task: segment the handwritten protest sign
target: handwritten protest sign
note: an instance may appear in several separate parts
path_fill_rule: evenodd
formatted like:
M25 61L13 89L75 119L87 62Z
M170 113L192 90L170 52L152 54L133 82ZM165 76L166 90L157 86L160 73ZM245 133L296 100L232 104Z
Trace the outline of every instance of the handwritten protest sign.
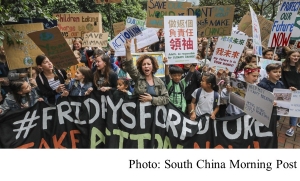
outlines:
M255 85L248 84L245 98L245 102L244 111L255 119L263 124L267 127L269 127L273 108L273 103L275 98L273 94L270 92L266 90Z
M267 59L263 59L261 58L259 62L259 66L263 69L266 69L266 66L272 63L282 64L282 62L280 61L273 60Z
M59 31L58 27L54 27L56 28L52 28L27 34L34 42L44 53L54 65L55 67L59 69L66 68L70 66L75 65L78 63L74 54L70 47Z
M247 83L239 80L237 79L231 78L230 81L230 86L232 87L232 91L229 94L229 103L235 106L241 110L242 111L244 111L245 102L245 98L247 89Z
M297 16L295 20L295 21L292 34L291 36L291 40L300 40L300 16Z
M83 47L107 47L108 38L108 34L110 33L96 33L92 32L90 33L86 33L84 34L84 38L82 44Z
M124 44L120 44L122 45L118 48L120 49L115 50L115 56L126 56L125 44L124 46ZM136 53L135 46L135 44L133 40L131 42L131 53Z
M142 34L137 36L136 38L137 42L137 49L139 49L147 46L157 42L159 41L157 34L157 31L159 31L155 28L148 28L144 30Z
M226 69L227 67L230 72L234 72L244 48L247 41L248 36L234 33L232 33L232 36L227 36L219 37L218 41L216 45L215 50L213 54L211 59L211 63L209 64L210 68L214 66Z
M230 36L232 31L235 5L230 5L228 6L211 6L195 7L191 7L187 8L187 15L190 16L196 16L197 18L197 33L198 37L202 37L223 36Z
M144 31L146 29L145 24L145 20L142 20L131 17L127 17L126 22L126 26L124 27L128 28L132 26L132 25L136 25L141 29L139 30Z
M197 25L196 16L164 16L165 38L165 48L166 56L168 59L168 64L181 64L194 63L198 63L198 60L196 59L197 51L197 37L196 33Z
M238 30L244 32L247 28L250 24L251 25L252 22L250 12L247 12L242 18L238 26Z
M153 56L155 59L156 57L157 63L158 61L159 68L155 74L154 75L158 77L165 77L165 72L164 68L165 68L163 61L163 60L165 56L164 52L145 52L141 53L134 53L132 54L133 60L133 64L136 65L136 61L140 56L145 54Z
M113 3L120 3L123 1L121 0L94 0L95 4L100 4Z
M258 18L260 30L261 38L262 41L270 35L272 29L273 23L273 22L263 17L264 16L259 15Z
M26 68L34 66L36 66L35 59L37 55L43 54L43 53L27 35L28 33L43 30L43 24L41 23L33 23L31 24L24 24L6 25L5 24L4 29L10 29L6 31L9 32L12 37L13 38L21 40L24 44L17 44L14 40L14 45L9 45L8 46L7 41L3 41L3 45L5 52L8 65L9 69L11 70L15 69Z
M119 23L114 23L113 26L114 34L115 36L119 34L119 33L125 29L125 25L124 22L117 22Z
M251 6L248 7L250 7L250 11L252 20L252 30L253 38L252 36L253 40L253 54L258 56L261 57L262 57L262 50L261 39L260 28L257 16L253 10Z
M84 33L93 32L102 32L102 18L100 13L62 13L58 14L53 14L54 17L57 18L58 22L58 27L61 32L61 33L65 38L70 37L83 37Z
M281 5L278 12L273 25L272 27L272 31L269 39L268 46L269 47L287 46L289 42L293 29L298 10L299 10L300 6L299 4L299 0L285 0Z
M277 115L285 116L300 117L300 92L299 90L295 91L292 91L288 89L279 89L275 88L273 91L273 93L275 97L275 101L277 105Z
M294 45L294 48L292 49L299 51L300 51L300 40L297 40Z
M182 16L186 15L186 8L191 7L191 3L189 2L166 1L160 0L148 0L147 5L147 16L146 27L160 28L164 28L164 16Z
M117 50L123 46L124 46L126 40L132 39L133 38L142 33L142 32L137 25L134 25L126 29L121 32L112 40L111 40L109 44L112 49Z

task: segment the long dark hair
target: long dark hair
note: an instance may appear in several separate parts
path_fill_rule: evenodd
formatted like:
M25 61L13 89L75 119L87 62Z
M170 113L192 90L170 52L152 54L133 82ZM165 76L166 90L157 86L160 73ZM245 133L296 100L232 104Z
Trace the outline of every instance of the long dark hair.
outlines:
M287 51L289 52L287 53L285 61L282 63L282 67L284 71L291 71L290 66L290 62L291 64L290 58L289 58L291 54L298 52L298 53L300 52L293 50L289 50L291 51ZM297 72L300 72L300 61L299 61L295 63L295 65Z
M110 60L109 56L104 54L106 53L105 52L99 49L98 49L94 51L94 56L95 58L99 57L103 60L102 61L106 63L106 65L104 69L104 82L100 85L98 85L98 81L101 75L101 70L96 70L94 73L94 83L95 85L100 87L104 85L108 85L110 84L109 79L109 75L111 71Z
M19 79L21 80L17 80L11 81L9 87L10 85L10 91L12 94L14 98L17 103L17 104L21 105L21 101L22 97L18 92L22 90L22 88L23 84L27 81L23 80ZM30 102L29 93L28 93L25 95L28 101L29 101L29 105L31 104Z
M218 92L219 90L219 86L217 85L216 76L212 73L207 72L205 73L201 76L207 78L205 79L206 83L210 83L211 84L211 88L215 91Z
M44 55L38 55L36 58L36 64L37 66L41 66L41 65L43 62L47 57ZM52 72L54 75L54 80L58 80L59 78L55 70L54 65L53 68ZM42 72L41 70L40 72Z

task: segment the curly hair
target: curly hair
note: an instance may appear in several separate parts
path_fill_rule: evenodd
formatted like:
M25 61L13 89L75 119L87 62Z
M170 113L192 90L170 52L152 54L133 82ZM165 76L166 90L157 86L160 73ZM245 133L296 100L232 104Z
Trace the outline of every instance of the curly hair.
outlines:
M157 62L156 58L150 55L144 54L145 55L141 55L136 61L136 66L138 70L140 73L140 74L144 75L144 73L142 69L142 65L145 59L150 59L153 67L152 73L155 74L159 68L158 62Z

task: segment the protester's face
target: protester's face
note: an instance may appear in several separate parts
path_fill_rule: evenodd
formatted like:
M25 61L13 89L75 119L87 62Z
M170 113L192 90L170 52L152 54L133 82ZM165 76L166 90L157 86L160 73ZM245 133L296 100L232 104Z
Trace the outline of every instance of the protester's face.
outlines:
M31 91L31 87L29 83L26 81L25 81L21 87L21 90L17 93L22 94L26 94L30 92Z
M124 90L125 90L127 89L127 85L126 87L123 81L124 80L118 80L117 83L117 89L121 91Z
M34 80L37 76L37 74L36 70L32 69L31 72L32 77Z
M200 84L201 88L205 89L203 90L208 90L206 89L210 88L211 84L209 83L207 83L206 79L207 81L207 77L205 76L203 76Z
M79 50L81 48L81 44L77 41L76 40L73 44L73 46L75 50Z
M274 56L274 60L279 60L279 57L276 53Z
M295 63L299 61L300 54L299 53L299 52L296 52L292 53L289 57L292 64L292 62Z
M213 37L213 41L215 44L218 40L218 37Z
M175 83L179 83L181 79L182 74L178 73L174 73L176 74L170 74L170 75L172 79Z
M97 70L103 70L105 68L106 64L99 55L98 57L96 57L95 61L97 68Z
M251 84L255 84L258 79L259 75L259 72L257 71L254 72L246 74L245 72L245 81Z
M82 73L77 69L76 73L75 74L75 80L82 81L83 81L85 77L84 77Z
M142 70L146 77L147 76L152 75L153 67L153 63L152 65L151 59L147 58L143 60L142 66Z
M278 81L280 79L281 75L281 69L279 68L280 69L276 69L269 71L271 72L268 72L269 79L274 81Z
M202 49L202 44L198 44L198 51L201 51Z
M273 52L272 51L268 51L268 53L267 51L264 57L266 59L272 59L273 57Z
M43 71L47 70L51 70L52 72L53 68L53 65L51 61L47 58L45 58L45 59L40 66L41 66L41 67Z
M257 65L257 62L256 57L252 57L250 63L256 65Z
M80 55L79 55L76 53L74 53L75 56L77 61L80 63L81 59Z

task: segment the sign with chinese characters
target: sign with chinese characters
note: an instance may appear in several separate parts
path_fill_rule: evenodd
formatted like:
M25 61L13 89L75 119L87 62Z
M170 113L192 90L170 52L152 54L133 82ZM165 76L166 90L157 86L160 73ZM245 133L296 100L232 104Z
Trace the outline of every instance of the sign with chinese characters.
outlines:
M197 18L197 28L198 32L197 33L198 37L202 37L223 36L230 36L232 31L232 27L234 16L234 11L235 7L234 5L230 5L228 6L215 6L191 7L187 8L187 15L190 16L196 16Z
M170 1L156 0L148 0L147 5L147 16L146 27L160 28L164 28L164 16L185 16L186 14L186 8L191 7L191 3L189 2Z
M134 25L126 29L121 32L112 40L111 40L109 44L111 48L115 49L113 50L118 50L120 48L124 47L125 41L128 40L129 40L141 34L142 32L137 25Z
M260 28L257 16L253 10L251 6L250 7L249 5L251 14L252 22L252 26L253 42L253 54L258 56L261 57L262 57L262 48L261 39Z
M292 34L296 16L300 7L299 2L299 0L285 0L281 5L278 11L272 27L272 31L269 39L268 46L269 47L289 46L288 45L289 41Z
M139 30L144 31L146 29L145 24L145 20L142 20L131 17L127 17L126 22L126 28L128 28L132 26L132 25L136 25L141 29Z
M277 105L277 115L293 117L300 117L300 92L299 90L295 91L291 91L290 89L279 89L275 88L273 91L274 97L275 95L275 101Z
M197 22L195 16L164 16L165 38L165 48L166 56L168 60L168 64L183 64L196 63L199 61L196 59L197 51L197 34L196 36L197 28Z
M17 44L14 40L14 45L8 45L6 40L3 41L3 44L7 60L8 66L10 70L16 69L25 68L36 66L35 58L39 55L44 53L40 50L40 48L26 35L29 33L41 30L43 30L43 24L41 23L34 23L30 24L24 24L6 25L5 24L4 29L8 29L7 31L9 32L13 39L13 40L17 39L22 40L23 44Z
M83 47L107 47L108 37L108 33L96 33L92 32L90 33L86 33L84 34L84 38L82 44Z
M64 38L77 37L83 37L84 33L93 32L102 32L102 17L100 13L61 13L59 14L53 14L54 17L57 18L58 23L58 27L62 34Z
M215 50L212 56L210 65L208 66L212 67L215 66L221 68L229 68L227 69L231 72L235 72L234 71L239 61L240 57L242 53L247 40L248 36L234 33L232 33L232 36L227 36L219 37L218 41L216 45Z
M38 47L40 48L53 64L56 68L61 69L66 68L70 66L78 64L78 62L73 52L68 44L61 34L57 26L56 28L52 28L44 30L34 32L27 34Z

